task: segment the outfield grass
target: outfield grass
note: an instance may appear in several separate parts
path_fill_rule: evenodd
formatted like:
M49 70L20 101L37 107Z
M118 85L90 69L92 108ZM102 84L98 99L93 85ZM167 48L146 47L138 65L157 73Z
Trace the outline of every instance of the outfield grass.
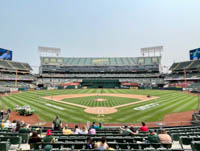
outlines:
M169 113L180 112L184 111L193 110L197 108L197 97L190 94L186 94L178 91L156 90L139 90L117 89L80 89L75 90L48 90L23 92L18 94L14 94L11 96L5 96L0 98L1 104L1 108L6 109L10 108L14 109L16 105L29 105L35 109L36 113L41 121L52 121L57 114L61 119L64 122L83 123L87 121L99 121L115 123L125 123L146 121L148 122L155 121L159 121L163 119L164 115ZM82 108L77 107L48 100L42 98L42 96L49 96L67 94L80 94L83 93L114 93L133 94L148 95L159 96L160 98L151 101L143 102L137 104L119 108L117 112L112 114L99 117L98 115L94 115L90 114L84 112ZM155 103L159 104L159 105L149 109L141 111L134 110L134 108L142 106L151 103ZM124 104L124 102L119 101L116 97L112 97L114 98L110 100L115 104L120 103ZM47 104L51 104L64 109L65 110L61 110L45 105ZM81 98L77 98L75 99L71 99L70 102L77 103L81 104L82 102L77 101ZM128 98L119 98L125 100L129 102ZM90 106L89 100L85 100L87 101L82 103L88 102L88 106ZM98 106L102 106L101 102L99 102ZM95 106L92 103L91 106Z

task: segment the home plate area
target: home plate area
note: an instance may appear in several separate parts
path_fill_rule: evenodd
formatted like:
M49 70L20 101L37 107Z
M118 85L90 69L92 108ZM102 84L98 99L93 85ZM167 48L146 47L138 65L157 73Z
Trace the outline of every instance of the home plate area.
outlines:
M99 98L97 99L95 99L95 101L100 102L107 101L107 99L103 99Z
M90 108L86 108L84 111L91 114L109 114L117 112L117 109L116 109L112 107L88 107Z

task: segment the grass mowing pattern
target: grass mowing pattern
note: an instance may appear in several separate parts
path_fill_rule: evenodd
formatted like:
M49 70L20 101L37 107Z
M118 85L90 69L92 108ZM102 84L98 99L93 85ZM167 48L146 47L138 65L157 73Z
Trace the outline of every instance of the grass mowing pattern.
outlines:
M83 123L87 121L97 121L123 123L137 122L146 121L150 122L153 121L159 121L163 119L164 115L169 113L180 112L184 111L193 110L197 108L197 97L190 94L186 94L178 91L156 90L138 90L116 89L80 89L75 90L48 90L23 92L18 94L14 94L11 96L5 96L0 98L0 102L1 108L7 109L9 108L14 109L16 105L29 105L35 109L36 113L39 117L40 120L45 121L52 121L57 114L61 119L64 122ZM118 112L108 115L103 116L105 117L100 117L96 115L89 114L84 112L82 108L77 107L69 105L51 101L41 98L43 96L49 96L67 94L82 94L85 93L116 93L131 94L148 95L159 96L160 98L151 101L143 102L137 104L119 108ZM160 105L143 111L138 111L133 109L136 107L142 106L146 104L150 104L151 103L157 103ZM48 103L60 107L64 108L64 111L50 107L46 105ZM117 99L119 97L113 97L113 101ZM128 98L122 98L124 100Z
M64 99L63 101L72 103L77 104L86 105L84 106L93 107L111 107L119 105L124 104L140 101L141 100L136 99L126 98L119 97L103 96L90 96L88 97L76 98L68 99ZM101 101L103 102L97 101L94 99L106 99L106 101Z

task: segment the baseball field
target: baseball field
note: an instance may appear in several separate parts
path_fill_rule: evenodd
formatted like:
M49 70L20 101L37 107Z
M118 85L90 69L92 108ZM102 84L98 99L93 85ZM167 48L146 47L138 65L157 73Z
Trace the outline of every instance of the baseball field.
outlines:
M20 106L29 105L33 108L41 121L52 121L57 114L63 122L80 123L84 123L87 121L100 121L108 123L125 123L147 121L145 122L161 121L166 114L185 111L194 110L197 108L198 100L197 96L196 96L178 91L160 90L142 90L120 89L71 89L67 90L44 90L21 92L17 94L13 94L9 96L1 96L0 101L1 108L6 109L14 109L16 105ZM147 97L148 94L152 97Z

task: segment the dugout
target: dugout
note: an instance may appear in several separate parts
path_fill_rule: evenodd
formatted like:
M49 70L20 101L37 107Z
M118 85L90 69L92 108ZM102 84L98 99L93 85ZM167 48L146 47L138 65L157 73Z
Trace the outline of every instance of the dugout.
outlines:
M86 79L88 80L83 80L81 84L82 87L93 88L118 88L120 87L120 83L119 80L90 80Z

